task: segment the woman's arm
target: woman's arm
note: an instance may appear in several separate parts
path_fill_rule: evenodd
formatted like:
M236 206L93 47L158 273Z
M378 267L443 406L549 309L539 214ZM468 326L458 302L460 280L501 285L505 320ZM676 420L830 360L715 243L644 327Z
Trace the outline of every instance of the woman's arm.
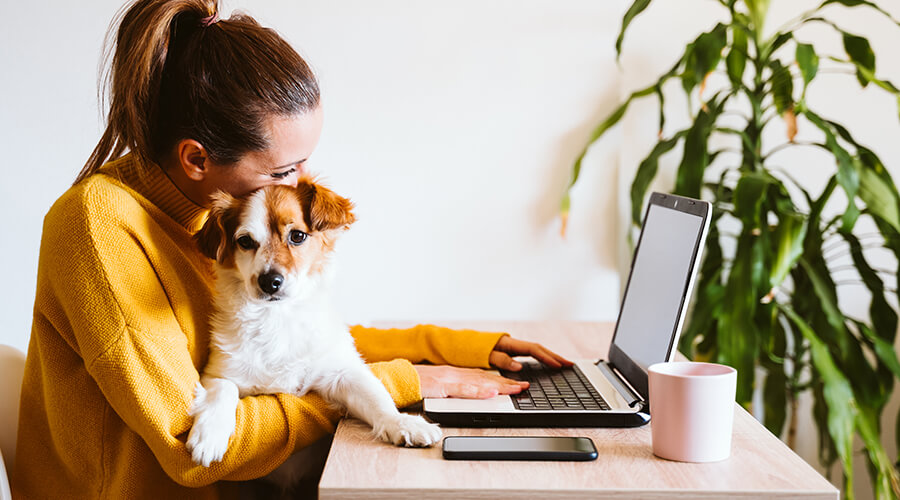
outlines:
M401 358L417 363L425 362L437 365L449 365L478 368L490 368L490 355L500 339L509 334L497 332L483 332L466 329L453 329L432 325L420 325L406 329L377 329L357 325L349 329L355 340L357 348L366 361L382 361Z
M283 394L256 396L242 398L237 409L236 427L223 460L207 468L194 463L184 444L193 421L186 413L193 398L193 385L198 376L180 342L170 337L127 329L109 349L89 364L89 371L118 415L143 439L168 475L181 485L201 486L220 480L248 480L267 474L297 450L308 446L326 434L332 433L343 412L335 409L314 392L301 397ZM420 399L418 379L409 361L399 360L368 365L374 374L388 387L398 406L407 405Z
M415 365L423 397L441 398L445 397L488 398L503 394L516 394L529 387L528 383L509 379L483 370L462 367L488 368L493 367L514 371L521 370L521 364L515 361L512 356L529 355L553 368L573 365L569 361L539 344L514 339L505 333L490 333L471 330L457 330L431 325L419 325L409 329L378 329L355 326L350 329L356 340L358 349L366 359L389 359L400 356L415 363L428 362L432 365Z
M144 442L165 471L174 481L187 486L202 486L222 479L241 480L262 476L280 465L289 455L333 431L340 414L315 393L300 398L287 395L250 397L242 399L237 410L237 425L224 460L206 469L193 463L184 443L193 421L187 414L206 354L206 333L201 331L207 318L195 317L192 324L181 325L172 307L187 308L188 304L172 304L155 266L171 265L137 234L141 232L123 222L148 217L137 208L126 213L90 214L83 199L68 196L47 215L40 264L45 284L52 289L54 317L58 317L58 331L83 359L84 365L117 417ZM372 371L388 386L398 404L404 405L419 399L418 377L409 361L370 364ZM128 438L107 436L109 449ZM119 206L109 202L98 208L108 211ZM109 193L90 193L85 197L105 195ZM66 384L62 379L52 383Z

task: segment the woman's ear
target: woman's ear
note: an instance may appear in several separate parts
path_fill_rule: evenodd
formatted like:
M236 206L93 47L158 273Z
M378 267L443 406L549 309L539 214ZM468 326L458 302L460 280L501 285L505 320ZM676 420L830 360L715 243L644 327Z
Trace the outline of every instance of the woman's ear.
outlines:
M314 231L322 231L341 228L346 230L356 219L352 211L354 205L349 199L339 196L331 190L319 184L308 178L301 178L298 183L297 190L303 203L307 225Z
M219 191L212 195L212 206L207 220L203 226L194 236L201 253L207 257L222 264L225 253L228 234L226 227L225 220L229 210L234 204L235 198L225 192Z
M209 157L207 152L203 146L198 141L191 139L183 139L176 144L176 153L179 166L188 178L195 181L200 181L204 179L208 172L208 168L207 162Z

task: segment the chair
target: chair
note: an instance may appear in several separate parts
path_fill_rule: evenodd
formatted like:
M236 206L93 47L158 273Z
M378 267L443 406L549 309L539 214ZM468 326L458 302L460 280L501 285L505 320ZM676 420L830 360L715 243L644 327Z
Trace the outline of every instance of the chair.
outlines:
M7 500L11 498L7 472L12 472L15 462L15 457L18 421L19 400L20 396L25 364L25 355L16 348L5 345L0 345L0 500Z

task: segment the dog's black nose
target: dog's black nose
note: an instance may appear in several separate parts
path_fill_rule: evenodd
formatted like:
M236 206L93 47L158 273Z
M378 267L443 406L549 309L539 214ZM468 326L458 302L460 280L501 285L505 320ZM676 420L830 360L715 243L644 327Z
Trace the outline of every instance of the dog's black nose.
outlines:
M278 291L284 281L284 277L280 274L276 272L268 272L270 273L261 274L258 278L258 284L261 290L267 294L271 295Z

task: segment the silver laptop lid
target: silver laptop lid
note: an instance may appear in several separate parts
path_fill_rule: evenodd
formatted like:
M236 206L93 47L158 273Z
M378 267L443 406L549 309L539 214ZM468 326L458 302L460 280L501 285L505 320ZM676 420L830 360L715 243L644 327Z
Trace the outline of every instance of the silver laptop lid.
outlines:
M711 206L708 202L662 193L653 193L648 204L624 293L609 354L609 361L627 379L643 398L647 400L647 368L653 363L673 360L674 355L708 230Z

